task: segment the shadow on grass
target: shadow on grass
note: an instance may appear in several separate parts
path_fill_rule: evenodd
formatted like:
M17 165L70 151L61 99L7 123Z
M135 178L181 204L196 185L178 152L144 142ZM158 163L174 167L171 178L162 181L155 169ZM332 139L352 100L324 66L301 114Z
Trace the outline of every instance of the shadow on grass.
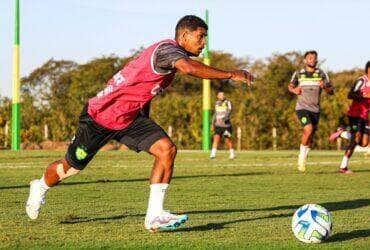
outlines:
M178 231L184 232L191 231L198 231L217 230L224 229L226 225L243 222L265 219L277 218L286 217L291 217L294 211L302 205L289 205L287 206L280 206L267 208L255 209L222 209L214 210L192 211L188 211L187 214L220 214L239 213L244 212L267 211L292 210L292 212L281 214L277 214L254 218L240 219L209 224L192 227L179 229ZM320 203L320 205L324 206L330 211L348 210L355 209L368 206L370 205L370 199L357 199L348 201L332 202ZM352 239L349 237L367 237L369 234L369 230L360 230L347 233L342 233L334 235L332 241L337 240L348 240L347 238Z
M95 221L105 222L107 223L111 221L120 220L126 217L129 217L126 215L121 215L106 217L91 218L87 217L80 217L72 215L70 215L60 222L60 224L73 224L89 222L97 222Z
M245 173L223 174L211 174L193 175L175 176L171 179L188 179L197 178L230 177L252 176L254 176L271 174L269 173L271 172L247 172L249 173ZM92 181L88 181L68 182L59 184L59 186L65 186L84 185L88 184L107 183L121 183L142 182L147 182L149 178L138 178L134 179L119 179L115 180L105 179L101 179ZM0 190L12 189L16 189L29 188L29 185L17 185L13 186L6 186L0 187Z
M240 213L261 211L265 211L270 212L282 210L293 210L290 212L270 215L253 218L247 218L228 221L214 223L210 223L203 225L192 227L179 229L178 231L195 231L218 230L223 229L226 225L243 222L253 221L257 220L278 218L287 217L291 217L293 213L300 205L291 205L287 206L280 206L267 208L255 209L247 209L243 208L239 209L227 209L205 210L200 210L188 211L184 214L220 214L218 215L225 214ZM144 217L146 214L133 214L131 215L120 215L108 217L86 217L70 216L60 222L62 224L71 224L100 221L107 222L113 221L120 220L126 217ZM358 199L346 201L334 202L320 203L331 211L346 210L355 209L363 207L370 205L370 199Z
M349 232L338 233L329 238L327 242L329 243L331 242L346 241L359 238L365 238L370 237L370 229L365 229L363 230L356 230Z
M300 204L302 205L290 205L271 207L267 208L245 209L223 209L209 210L191 211L186 212L189 214L212 214L233 213L240 212L263 211L267 211L290 210L295 210L304 204ZM330 211L346 210L355 209L368 206L370 205L370 199L355 199L357 200L353 200L334 202L332 202L318 203L322 206L326 208Z
M180 228L173 232L185 232L202 231L221 230L227 227L227 225L244 222L259 220L266 219L279 218L283 217L290 216L290 214L274 214L276 215L271 215L254 218L247 218L221 222L213 223L209 223L205 225L196 226L192 227L184 228Z

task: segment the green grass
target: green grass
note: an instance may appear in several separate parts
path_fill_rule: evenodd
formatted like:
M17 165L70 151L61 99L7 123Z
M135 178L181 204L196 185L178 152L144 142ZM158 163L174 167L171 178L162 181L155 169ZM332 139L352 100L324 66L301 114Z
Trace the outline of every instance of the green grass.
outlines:
M180 152L176 161L175 173L166 200L166 207L172 211L189 213L190 221L186 226L175 232L151 234L144 230L143 225L149 190L148 181L152 160L149 155L126 152L100 152L89 166L77 176L67 180L64 184L50 190L38 220L32 221L27 218L23 207L28 195L28 184L30 180L40 177L46 165L52 161L61 157L64 153L40 151L15 152L1 151L0 156L0 247L13 248L103 248L183 248L191 249L204 248L278 248L291 249L324 248L369 249L370 243L370 162L361 153L354 156L351 167L356 173L351 176L338 174L337 172L342 153L331 151L313 151L310 155L308 170L305 174L298 173L295 168L297 151L272 152L268 151L239 153L234 161L228 160L226 152L218 154L217 160L208 160L208 154L198 152ZM327 242L317 245L304 244L295 239L290 228L292 214L300 206L307 203L319 203L332 212L334 220L334 233Z

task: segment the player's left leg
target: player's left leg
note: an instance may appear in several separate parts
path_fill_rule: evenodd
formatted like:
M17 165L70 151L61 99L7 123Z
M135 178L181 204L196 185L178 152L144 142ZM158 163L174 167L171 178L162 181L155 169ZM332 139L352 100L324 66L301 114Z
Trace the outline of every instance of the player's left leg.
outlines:
M158 231L171 230L175 229L188 220L188 215L176 215L164 210L163 205L166 192L170 183L173 171L175 158L177 153L176 147L163 129L148 117L139 116L129 128L118 135L115 139L119 141L135 151L145 151L154 156L154 162L150 179L150 192L147 212L145 220L145 228L152 232Z
M229 158L230 159L234 159L235 157L235 152L233 148L232 137L231 139L232 135L232 128L230 127L231 128L227 128L224 133L225 138L225 142L228 148L230 153Z
M211 150L210 158L213 159L216 157L217 150L219 143L221 139L221 135L220 135L218 130L220 129L216 128L215 129L215 133L213 137L212 149Z
M170 139L165 137L157 141L151 146L149 152L155 157L150 179L150 192L146 217L145 222L145 228L151 231L174 230L182 224L188 219L187 215L178 215L172 214L164 209L163 206L165 195L169 185L172 176L177 149Z
M348 169L349 161L354 152L355 148L359 143L362 139L362 134L359 132L354 132L351 137L350 142L346 150L341 163L340 168L340 173L348 174L352 174L352 171Z

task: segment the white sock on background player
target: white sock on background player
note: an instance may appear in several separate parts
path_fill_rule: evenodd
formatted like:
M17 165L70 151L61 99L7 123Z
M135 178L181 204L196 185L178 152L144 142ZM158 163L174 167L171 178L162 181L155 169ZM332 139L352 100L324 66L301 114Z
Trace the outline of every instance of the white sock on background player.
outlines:
M236 158L235 157L235 153L234 149L231 149L229 150L230 154L229 158L232 159Z
M216 157L217 148L216 150L216 148L212 148L210 157L212 158Z
M300 146L300 151L299 158L301 161L306 159L307 155L308 155L309 147L302 144Z
M166 192L169 185L170 184L163 183L159 183L157 184L151 184L150 187L150 193L148 205L147 214L146 216L149 218L154 218L152 217L159 216L163 211L163 205Z
M348 156L344 156L341 163L340 168L342 169L346 169L348 166L349 161L349 157Z

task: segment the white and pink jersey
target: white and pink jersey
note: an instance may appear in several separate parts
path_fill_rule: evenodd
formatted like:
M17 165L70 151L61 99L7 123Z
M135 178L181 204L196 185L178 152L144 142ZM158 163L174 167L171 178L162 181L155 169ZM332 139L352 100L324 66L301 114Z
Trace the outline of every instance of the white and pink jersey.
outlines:
M370 99L368 98L362 98L358 100L354 99L351 105L347 114L349 116L354 117L358 117L366 120L368 119L368 115L370 108ZM360 93L361 96L365 95L365 94L370 92L370 82L367 76L365 75L361 77L355 82L355 85L352 91Z
M154 59L154 54L160 45L166 43L170 43L178 46L177 42L171 39L167 39L152 45L141 53L139 57L130 62L109 80L105 89L97 94L97 96L90 99L88 103L88 113L92 118L96 122L100 125L109 129L116 130L121 130L129 126L135 120L141 109L153 99L157 94L170 85L175 75L176 69L172 69L165 73L156 71L153 63Z

